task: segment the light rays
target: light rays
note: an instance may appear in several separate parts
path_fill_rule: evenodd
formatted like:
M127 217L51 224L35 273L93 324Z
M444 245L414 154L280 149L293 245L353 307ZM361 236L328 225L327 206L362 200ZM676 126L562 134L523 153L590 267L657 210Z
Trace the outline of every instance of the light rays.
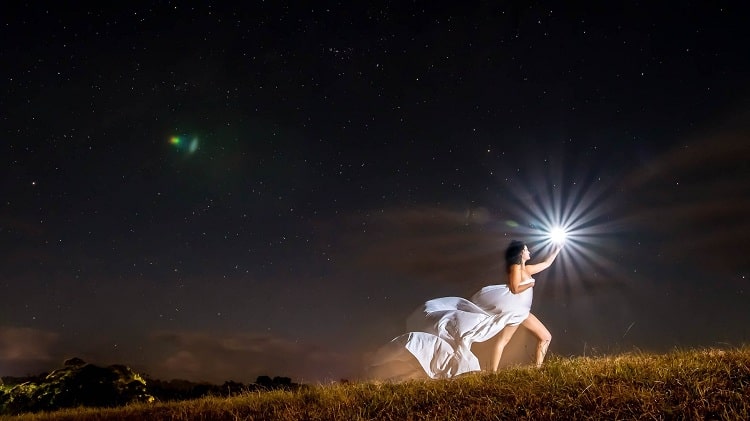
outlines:
M538 175L525 178L521 174L506 181L509 194L504 196L502 206L512 217L505 220L501 229L506 230L507 234L527 243L532 251L532 262L542 260L557 247L562 246L561 254L550 269L555 291L562 290L569 293L571 289L582 288L591 293L597 288L621 287L625 278L625 271L618 262L620 251L617 234L621 234L625 227L618 216L611 183L604 181L592 170L584 170L577 174L566 174L560 166L545 161L545 167L532 173ZM548 288L550 284L544 283L542 288Z

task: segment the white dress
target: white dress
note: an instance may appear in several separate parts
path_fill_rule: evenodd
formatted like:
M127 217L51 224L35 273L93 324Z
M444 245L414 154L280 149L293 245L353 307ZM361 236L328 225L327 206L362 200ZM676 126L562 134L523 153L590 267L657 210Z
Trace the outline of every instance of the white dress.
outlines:
M518 325L528 317L533 297L532 287L518 294L511 293L507 285L491 285L483 288L472 296L471 301L458 297L444 297L427 301L407 319L407 333L397 337L375 353L368 367L371 379L400 380L418 378L426 376L435 379L448 378L468 372L481 370L477 357L471 351L471 345L475 342L483 342L493 337L508 325ZM532 283L534 279L528 279L521 284Z
M491 285L484 287L471 297L471 301L487 312L495 314L500 313L513 313L513 322L509 325L517 325L527 318L533 301L533 287L527 289L517 294L513 294L505 283L501 285ZM534 282L534 278L529 278L518 285L523 285Z

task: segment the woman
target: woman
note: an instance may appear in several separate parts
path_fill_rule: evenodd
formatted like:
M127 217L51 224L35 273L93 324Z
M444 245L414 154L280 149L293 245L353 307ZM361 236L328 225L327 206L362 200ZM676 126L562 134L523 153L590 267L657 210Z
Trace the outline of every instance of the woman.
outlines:
M479 360L471 351L471 343L495 340L490 369L496 372L504 348L519 325L524 325L534 333L539 340L536 363L541 365L551 338L550 334L537 318L529 312L532 299L533 275L549 267L559 252L559 248L544 262L534 265L526 265L530 257L528 249L522 242L512 241L506 252L508 279L506 284L488 286L479 291L470 301L459 297L443 297L427 301L407 319L407 333L397 337L376 352L371 359L368 369L373 379L405 380L427 376L435 379L453 377L467 372L480 370Z
M537 339L536 360L537 367L541 367L551 340L551 334L538 318L530 312L533 296L533 288L535 281L532 276L548 268L559 254L561 248L557 247L547 259L537 264L525 264L531 258L528 248L523 242L513 240L506 251L506 270L508 275L507 284L485 286L472 297L471 301L487 312L493 314L511 314L510 323L503 328L496 336L489 368L492 371L497 371L504 349L520 325L528 328Z

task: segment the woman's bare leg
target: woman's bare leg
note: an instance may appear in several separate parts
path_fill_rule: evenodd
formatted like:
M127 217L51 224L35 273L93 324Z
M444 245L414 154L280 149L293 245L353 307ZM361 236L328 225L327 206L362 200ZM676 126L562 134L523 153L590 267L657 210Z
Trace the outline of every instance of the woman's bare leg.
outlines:
M502 355L502 354L505 347L508 343L517 329L519 325L512 326L508 325L503 328L496 336L491 361L489 367L490 371L497 372Z
M541 367L552 338L551 334L548 330L537 317L530 313L528 318L521 324L531 331L536 337L538 341L536 352L536 366Z

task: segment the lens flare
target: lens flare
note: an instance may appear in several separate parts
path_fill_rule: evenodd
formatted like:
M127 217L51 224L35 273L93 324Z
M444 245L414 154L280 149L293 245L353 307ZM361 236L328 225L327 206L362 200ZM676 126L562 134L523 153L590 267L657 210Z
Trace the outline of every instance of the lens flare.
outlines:
M191 155L195 153L199 148L199 141L198 137L190 137L186 135L180 136L176 135L170 137L169 142L178 152L183 153L187 155Z
M192 154L195 153L198 148L198 140L197 138L193 138L190 143L188 150L188 153Z

